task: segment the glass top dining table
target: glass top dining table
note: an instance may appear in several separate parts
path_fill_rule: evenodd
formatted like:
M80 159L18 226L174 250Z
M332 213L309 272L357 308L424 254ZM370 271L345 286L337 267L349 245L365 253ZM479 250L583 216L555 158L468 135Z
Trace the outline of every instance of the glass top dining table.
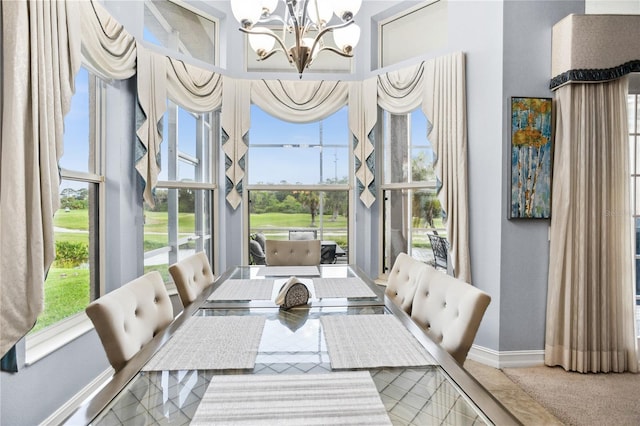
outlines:
M384 296L384 292L356 267L349 265L321 265L316 267L282 268L259 266L235 266L220 277L183 311L165 331L159 334L67 419L66 424L121 425L210 424L310 424L308 419L302 423L286 416L299 409L312 413L318 424L344 424L355 419L362 424L426 425L437 424L473 425L478 424L520 424L515 418L444 350L428 338L416 323ZM309 289L309 303L286 310L280 309L275 303L276 296L290 276L294 276ZM223 342L203 331L186 333L195 324L203 324L229 340ZM255 341L252 360L247 366L236 363L247 351L250 339ZM346 393L344 398L335 393L334 384L343 379L349 381L337 391ZM373 396L371 408L358 399L362 395ZM237 328L245 321L257 324L255 330ZM381 324L401 327L389 334ZM419 363L410 357L414 350L421 351ZM221 364L206 364L208 356ZM324 404L330 405L328 414L320 409ZM233 351L227 365L222 360Z

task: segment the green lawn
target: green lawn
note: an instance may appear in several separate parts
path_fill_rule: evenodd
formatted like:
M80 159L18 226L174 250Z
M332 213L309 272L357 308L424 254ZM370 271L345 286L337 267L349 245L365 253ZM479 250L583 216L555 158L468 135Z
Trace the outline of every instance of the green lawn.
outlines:
M68 211L60 210L54 215L54 226L68 229L79 230L88 230L89 221L88 218L88 209L79 209L77 210L72 210Z
M72 315L82 312L88 304L90 296L89 289L89 269L61 268L51 268L45 282L44 311L38 318L36 325L30 332L33 333Z
M250 225L252 229L283 228L302 228L311 227L311 215L308 213L264 213L260 214L250 214ZM347 218L343 216L339 216L334 222L331 215L325 215L322 224L324 228L347 228ZM320 223L320 217L316 216L315 221L315 227L319 227Z
M82 311L89 302L89 284L90 278L88 269L62 268L51 268L45 284L45 310L40 316L32 332L39 330L62 319ZM289 214L285 213L250 214L251 231L264 230L268 235L271 228L277 233L269 238L287 238L284 233L289 228L310 228L312 216L308 213ZM68 212L60 211L54 216L54 226L80 232L55 232L56 241L82 242L88 244L88 210L72 210ZM145 212L144 243L145 251L166 246L168 242L167 231L167 212ZM348 225L346 216L339 216L334 222L331 215L324 215L322 224L325 234L325 238L334 240L347 250L347 239L346 232ZM182 236L190 235L195 227L194 213L180 213L178 226ZM145 266L145 273L154 270L160 271L165 281L169 281L167 265ZM428 239L414 234L413 247L430 247ZM434 224L438 229L442 227L442 221L438 219ZM316 228L320 226L320 218L316 217Z
M168 216L167 212L155 212L145 211L145 232L153 232L168 233ZM195 228L195 213L178 213L178 228L179 232L183 232L192 233Z

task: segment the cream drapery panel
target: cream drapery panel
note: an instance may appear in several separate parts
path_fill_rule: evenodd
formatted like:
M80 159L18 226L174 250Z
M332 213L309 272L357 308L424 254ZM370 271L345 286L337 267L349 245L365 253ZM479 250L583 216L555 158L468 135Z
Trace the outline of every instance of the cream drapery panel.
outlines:
M80 8L76 11L81 15L82 55L84 63L101 75L114 79L126 79L132 77L136 71L136 59L137 55L135 39L95 0L74 1Z
M3 36L2 59L3 91L2 106L2 136L0 144L0 269L0 356L4 354L32 328L43 307L43 284L48 270L55 257L53 235L53 216L59 206L59 181L58 162L63 152L63 124L74 90L74 77L80 66L80 29L79 14L72 8L73 2L32 0L2 2L2 32L13 36Z
M374 141L370 137L377 120L376 89L376 78L372 78L361 82L351 82L349 88L349 127L353 137L353 147L355 159L355 173L357 181L358 197L368 209L376 199L374 157L375 147Z
M447 217L446 225L450 249L450 258L455 276L467 282L471 282L471 273L469 253L468 207L467 134L465 55L461 52L429 60L418 65L378 76L377 87L377 102L380 107L394 114L406 114L421 105L428 122L427 136L431 142L435 157L435 170L439 185L438 196Z
M161 123L167 108L167 97L184 108L197 113L212 111L220 107L222 103L222 75L197 67L172 58L157 54L139 46L138 51L138 68L137 73L138 107L136 115L137 140L136 151L136 169L145 182L144 199L150 206L154 206L153 191L156 186L160 169L160 146L163 141Z
M225 195L228 203L234 210L238 207L242 199L242 185L245 174L245 157L248 150L248 145L247 141L250 123L251 85L250 81L238 80L228 77L223 77L223 99L221 115L222 137L222 149L225 154Z
M468 194L467 135L465 55L460 53L433 59L425 63L424 95L422 109L432 125L429 137L436 157L435 172L441 184L438 195L447 216L446 223L452 265L456 276L471 284L471 271L469 251Z
M634 314L633 225L630 202L629 151L626 96L628 81L626 77L619 80L605 83L567 84L556 91L556 131L553 178L550 258L546 325L545 364L552 366L559 365L568 370L583 372L636 372L638 368Z
M160 169L160 146L162 139L161 121L166 110L166 62L165 57L151 52L140 46L137 53L137 98L136 125L135 168L145 183L143 195L144 201L153 207L155 203L153 193L156 186Z

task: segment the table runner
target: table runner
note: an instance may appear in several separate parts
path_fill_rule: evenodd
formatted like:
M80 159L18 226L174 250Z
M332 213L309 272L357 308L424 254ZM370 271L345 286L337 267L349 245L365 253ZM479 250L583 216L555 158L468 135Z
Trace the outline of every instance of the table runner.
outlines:
M217 376L213 377L193 418L191 425L222 425L226 424L241 425L326 425L334 424L347 425L392 425L370 374L364 370L356 372L335 372L324 374L237 375Z
M229 279L223 283L209 296L207 300L212 301L227 301L250 300L267 300L272 298L274 279Z
M257 316L222 316L220 317L193 317L188 319L177 331L174 335L151 359L143 368L144 371L212 369L254 369L258 349L265 322L265 317Z
M260 266L257 272L257 275L262 276L320 276L319 271L317 266Z
M318 298L359 298L376 297L376 295L366 283L357 277L349 277L347 278L313 278L313 283L315 291L315 296Z
M391 315L335 315L322 317L321 320L332 368L337 369L433 365L435 363L426 350L401 323L397 318Z

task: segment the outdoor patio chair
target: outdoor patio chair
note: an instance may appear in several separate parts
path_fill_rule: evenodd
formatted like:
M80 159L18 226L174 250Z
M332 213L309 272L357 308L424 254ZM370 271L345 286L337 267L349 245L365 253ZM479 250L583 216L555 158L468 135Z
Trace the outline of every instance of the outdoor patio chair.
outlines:
M433 253L434 259L432 263L431 261L431 266L442 269L447 270L448 266L448 250L449 246L448 242L444 237L437 235L431 234L427 234L429 238L431 245Z
M266 240L266 264L270 266L304 266L319 265L321 258L321 244L320 240L307 240L299 241L277 240Z

